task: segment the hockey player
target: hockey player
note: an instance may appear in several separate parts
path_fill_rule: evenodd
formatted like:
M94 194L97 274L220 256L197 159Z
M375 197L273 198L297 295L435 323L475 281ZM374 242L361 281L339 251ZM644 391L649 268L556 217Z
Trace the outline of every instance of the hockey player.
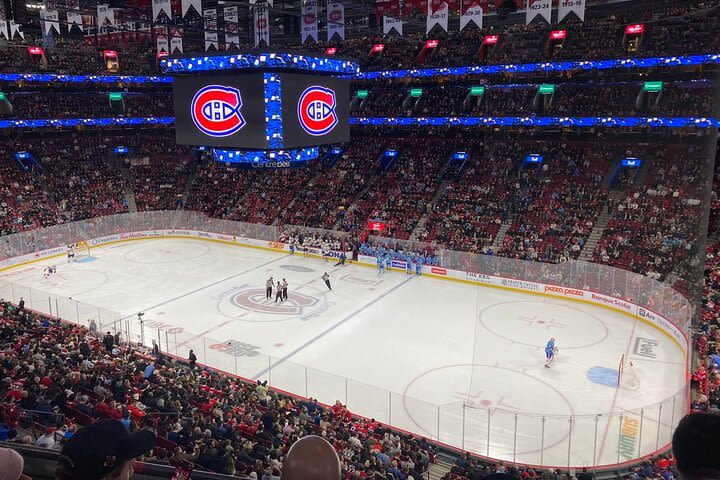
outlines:
M422 272L423 261L423 257L420 255L418 255L415 261L415 264L416 276L420 276Z
M392 259L390 254L386 254L385 259L385 268L388 272L392 270Z
M54 266L47 266L43 271L44 273L43 278L48 278L56 272L56 267Z
M406 274L408 275L412 275L412 257L409 253L405 255L404 260L406 264Z
M385 272L385 263L383 258L379 255L376 260L378 269L378 274L384 274Z
M347 258L345 252L341 252L339 256L339 261L333 266L344 266Z
M283 300L287 300L288 298L288 292L287 294L288 287L288 283L285 278L283 278L282 283L282 298Z
M75 262L75 246L76 245L72 244L67 246L67 263Z
M545 349L546 356L546 360L545 367L549 368L554 359L556 354L558 350L555 344L555 339L553 336L547 343Z

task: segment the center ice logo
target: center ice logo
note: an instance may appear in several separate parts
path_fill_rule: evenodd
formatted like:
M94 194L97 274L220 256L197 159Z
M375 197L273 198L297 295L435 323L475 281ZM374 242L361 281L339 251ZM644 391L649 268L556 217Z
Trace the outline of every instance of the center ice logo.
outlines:
M242 102L240 92L237 88L215 85L210 85L203 88L196 93L191 104L191 116L196 127L204 133L214 137L225 137L235 133L245 126L246 122L240 113Z
M320 302L319 298L309 296L298 292L290 292L287 300L280 303L266 303L266 293L264 289L254 288L239 292L233 296L231 300L232 304L241 308L257 312L281 315L288 315L295 316L304 314L308 308L318 305Z
M327 134L337 125L338 121L335 111L336 103L336 99L335 92L331 89L319 86L311 86L305 90L299 98L297 110L299 121L302 128L309 134L315 136L321 136Z

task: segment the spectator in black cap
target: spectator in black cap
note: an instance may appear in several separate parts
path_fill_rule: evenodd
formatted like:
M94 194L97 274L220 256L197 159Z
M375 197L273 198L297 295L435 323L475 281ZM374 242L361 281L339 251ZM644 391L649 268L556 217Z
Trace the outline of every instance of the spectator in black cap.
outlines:
M683 418L679 423L673 435L672 442L672 450L676 460L676 464L682 480L720 479L720 457L716 453L717 446L720 441L720 416L706 413L691 413Z
M63 448L55 473L57 480L129 480L133 474L133 465L135 458L147 453L155 447L156 435L148 430L142 430L131 434L119 420L104 420L90 425L83 428L73 435Z

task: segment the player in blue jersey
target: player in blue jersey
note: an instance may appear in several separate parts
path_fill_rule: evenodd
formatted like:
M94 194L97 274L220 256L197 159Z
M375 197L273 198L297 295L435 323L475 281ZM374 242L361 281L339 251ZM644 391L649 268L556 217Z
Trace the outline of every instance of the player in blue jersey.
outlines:
M392 269L392 259L390 254L387 254L385 257L385 267L386 271L391 271Z
M378 269L378 274L384 274L385 272L385 266L384 259L380 256L378 256L376 260Z
M550 367L550 365L553 361L558 350L555 344L555 338L551 338L547 343L545 349L546 356L546 360L545 367Z
M420 276L422 271L423 262L423 258L420 254L416 259L415 261L416 265L415 268L416 272L416 276Z
M412 257L409 253L404 256L404 260L406 264L406 272L407 276L412 274Z

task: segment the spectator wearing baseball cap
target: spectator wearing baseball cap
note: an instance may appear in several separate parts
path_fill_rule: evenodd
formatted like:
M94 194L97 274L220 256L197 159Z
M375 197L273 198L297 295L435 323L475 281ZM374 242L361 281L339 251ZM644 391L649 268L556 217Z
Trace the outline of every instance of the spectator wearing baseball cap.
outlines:
M14 450L7 448L0 448L0 480L32 480L29 476L23 474L24 464L24 459L19 453Z
M154 448L156 440L155 434L147 430L141 430L132 434L127 429L119 420L104 420L85 427L81 429L71 437L63 448L56 470L56 480L129 480L133 474L133 465L135 458L148 453Z

